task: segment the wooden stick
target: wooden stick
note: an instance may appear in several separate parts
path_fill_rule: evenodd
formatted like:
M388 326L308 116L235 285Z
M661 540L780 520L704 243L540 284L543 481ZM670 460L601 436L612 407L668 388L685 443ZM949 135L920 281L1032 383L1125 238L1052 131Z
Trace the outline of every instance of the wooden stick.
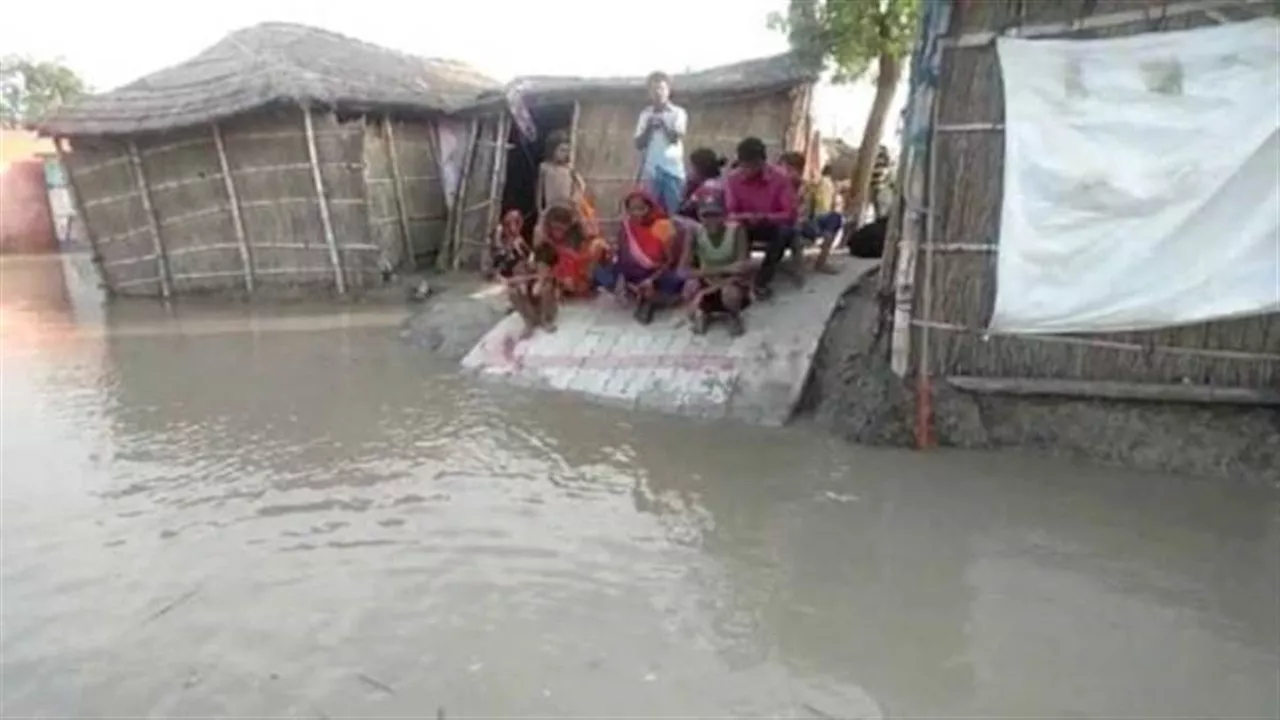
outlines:
M992 122L979 122L975 123L943 124L936 127L938 133L1004 131L1005 127L1004 123Z
M1220 8L1246 7L1262 5L1273 0L1195 0L1191 2L1166 5L1158 9L1150 5L1138 9L1095 15L1066 22L1027 26L1010 30L1006 36L1020 38L1030 38L1060 35L1081 31L1115 27L1132 23L1195 13L1208 13ZM941 48L970 48L990 45L1003 34L991 31L979 31L941 40Z
M935 446L933 428L933 403L931 382L932 364L929 327L921 327L920 355L917 368L917 403L918 409L917 444L920 449L929 449ZM936 212L927 212L924 217L924 238L925 256L922 295L922 316L926 321L931 320L933 311L934 249L934 239L936 235ZM928 155L925 182L925 201L930 208L938 206L936 179L939 150L938 145L937 124L941 104L935 93L930 114L929 135L927 146Z
M1280 391L1262 388L1217 387L1210 385L1139 383L1131 382L1051 379L1045 378L952 376L946 378L947 383L961 390L982 394L998 394L1018 396L1064 397L1094 399L1183 403L1265 406L1280 406Z
M156 216L144 169L136 142L130 138L128 142L128 151L135 178L146 215L152 238L158 269L158 275L162 297L168 299L171 295L171 278L163 241L157 216Z
M99 244L98 238L90 223L82 195L79 191L69 160L70 156L65 146L65 138L56 135L53 139L56 153L67 181L68 186L76 212L84 229L91 248L91 260L99 275L102 286L110 294L112 288L103 266L104 261Z
M250 293L254 292L254 276L252 259L239 202L238 195L232 175L226 151L224 139L219 124L215 122L212 126L212 132L226 190L236 238L242 263L243 277L246 291Z
M91 208L135 199L140 195L136 190L130 192L107 196L98 197L84 202L85 208ZM129 157L126 153L124 160L130 164L130 170L132 173L132 165Z
M169 258L195 253L232 250L238 250L240 246L236 243L219 243L207 245L198 245L168 250ZM297 243L279 243L267 242L265 243L257 243L254 247L258 249L285 250L304 250L321 251L326 249L313 244ZM360 251L380 251L380 246L363 242L362 244L347 244L343 246L343 252Z
M1016 335L995 335L999 337L1034 342L1042 342L1094 348L1100 348L1147 354L1161 354L1182 355L1192 357L1250 361L1280 362L1280 355L1274 354L1207 348L1196 348L1160 345L1142 344L1067 335L1020 334ZM986 337L991 336L988 331L945 322L918 320L912 322L917 327L928 327L934 330L971 334Z
M998 252L998 245L993 243L930 243L926 249L930 251L944 253L953 253L976 252L982 253L989 252Z
M581 102L574 100L573 107L569 139L570 147L570 165L576 168L576 152L578 145L578 136L580 128ZM506 118L505 112L501 117Z
M469 188L471 170L478 144L480 129L480 119L477 117L472 120L468 138L467 150L464 155L464 161L455 203L457 217L453 229L452 248L449 260L449 266L456 270L460 267L461 259L462 235L465 226L466 212L463 205Z
M388 115L383 115L383 122L392 177L406 261L409 269L417 271L416 257L410 232L405 196L394 131L394 124Z
M502 183L507 152L504 143L495 147L493 163L491 170L491 179L487 203L489 204L485 226L485 233L497 225L501 208ZM498 113L495 131L495 137L499 139L506 139L509 130L507 113ZM481 271L488 271L488 259L486 253L481 253ZM573 144L572 133L570 137L571 157ZM577 104L575 102L575 121Z
M320 167L311 108L303 104L304 129L312 172L314 186L319 205L323 230L335 278L336 288L340 295L346 295L346 285L344 273L330 214L329 204Z

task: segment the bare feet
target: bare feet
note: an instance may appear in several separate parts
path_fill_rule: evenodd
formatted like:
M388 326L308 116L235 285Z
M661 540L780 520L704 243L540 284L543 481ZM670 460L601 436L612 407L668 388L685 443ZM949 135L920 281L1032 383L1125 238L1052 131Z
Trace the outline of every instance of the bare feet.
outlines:
M691 327L692 331L695 335L702 335L706 334L708 326L708 319L706 313L699 311L693 314L691 319L692 323Z
M635 319L643 325L647 325L652 322L655 312L655 307L653 302L649 300L641 300L638 304L635 313Z
M741 316L739 313L731 313L727 319L729 332L732 337L738 337L742 335L746 332L745 326Z

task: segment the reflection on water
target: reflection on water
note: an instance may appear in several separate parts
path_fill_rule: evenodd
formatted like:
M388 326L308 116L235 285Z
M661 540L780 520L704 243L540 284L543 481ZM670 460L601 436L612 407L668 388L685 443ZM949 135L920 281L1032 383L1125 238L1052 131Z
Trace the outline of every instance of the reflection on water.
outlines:
M320 309L171 311L153 303L99 308L83 293L54 290L67 274L36 263L0 262L3 380L3 714L8 715L304 716L484 715L1107 716L1276 716L1278 518L1269 493L1160 476L1123 474L1012 456L888 452L846 447L803 427L782 431L706 426L471 384L397 341L398 310L337 314Z

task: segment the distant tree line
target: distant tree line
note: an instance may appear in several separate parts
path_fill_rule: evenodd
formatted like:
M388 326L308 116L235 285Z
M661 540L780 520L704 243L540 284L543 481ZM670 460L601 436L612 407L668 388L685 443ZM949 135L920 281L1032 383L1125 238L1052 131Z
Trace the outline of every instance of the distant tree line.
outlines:
M0 126L8 128L20 127L38 120L61 104L88 93L90 89L81 77L59 60L41 60L19 55L7 55L0 60Z

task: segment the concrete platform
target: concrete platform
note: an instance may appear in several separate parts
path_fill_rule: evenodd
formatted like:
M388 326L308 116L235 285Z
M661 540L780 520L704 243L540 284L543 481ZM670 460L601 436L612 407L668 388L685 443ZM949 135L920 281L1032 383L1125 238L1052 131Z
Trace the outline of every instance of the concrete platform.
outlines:
M775 298L753 305L744 315L748 333L732 339L723 325L715 322L706 336L693 335L683 310L661 311L650 326L641 326L609 296L563 306L556 333L539 332L528 340L518 341L522 323L514 313L497 324L462 360L462 368L483 378L519 386L574 392L596 402L710 419L729 419L755 424L778 426L788 421L798 403L823 331L839 297L875 262L841 257L842 271L839 275L808 275L805 287L798 290L784 274L775 282Z

